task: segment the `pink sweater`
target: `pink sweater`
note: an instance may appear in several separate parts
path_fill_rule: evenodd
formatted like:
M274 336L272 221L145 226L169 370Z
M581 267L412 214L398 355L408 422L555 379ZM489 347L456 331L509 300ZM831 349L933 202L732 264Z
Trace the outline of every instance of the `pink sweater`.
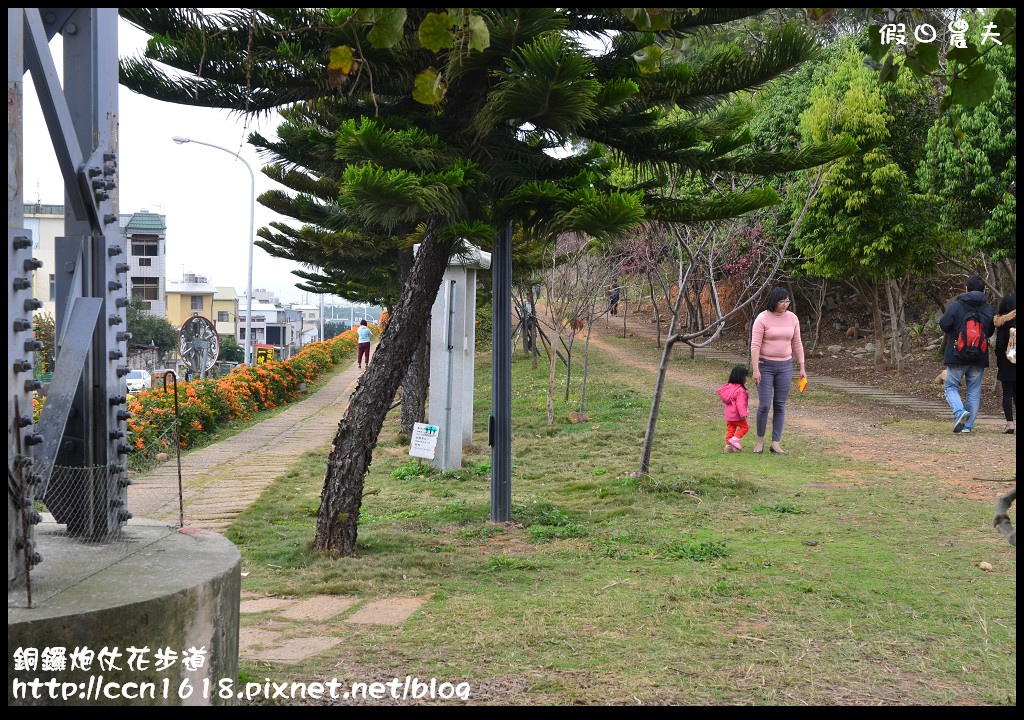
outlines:
M804 364L804 353L800 333L799 320L794 313L787 311L780 315L765 310L758 315L754 322L752 332L751 351L760 349L759 360L785 361L795 357L800 364Z

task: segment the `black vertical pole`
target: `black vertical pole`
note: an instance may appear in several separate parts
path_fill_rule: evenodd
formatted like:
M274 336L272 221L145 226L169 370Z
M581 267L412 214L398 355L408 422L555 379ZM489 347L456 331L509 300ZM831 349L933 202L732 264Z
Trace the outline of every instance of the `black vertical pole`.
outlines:
M491 522L508 522L511 518L511 442L512 438L511 411L511 277L512 273L511 244L511 221L498 231L492 259L492 412L489 421L489 441L492 450L491 471Z

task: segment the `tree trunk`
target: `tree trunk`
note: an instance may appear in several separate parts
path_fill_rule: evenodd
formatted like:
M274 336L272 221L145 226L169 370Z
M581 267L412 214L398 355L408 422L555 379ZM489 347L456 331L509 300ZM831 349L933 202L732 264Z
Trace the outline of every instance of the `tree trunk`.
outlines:
M1015 261L1006 258L1001 261L1001 267L1005 274L1008 281L1005 283L1001 289L1001 295L1005 295L1011 289L1016 287Z
M652 400L652 404L641 453L638 475L642 476L649 474L654 437L667 370L673 347L679 336L679 317L682 305L683 293L680 289L673 309L667 336L660 363Z
M877 284L871 284L871 300L872 314L875 336L874 364L880 364L883 360L883 350L885 342L883 321L882 317L881 306L879 301Z
M418 422L424 422L429 383L429 347L428 334L424 332L421 340L415 351L402 379L402 387L401 424L400 432L403 436L411 437L414 424Z
M650 272L647 272L647 278L650 295L652 302L652 306L655 324L657 329L657 346L660 350L662 346L661 337L660 316L660 312L656 297Z
M557 324L554 329L554 334L550 341L549 368L549 373L546 402L547 406L547 424L549 428L554 425L554 406L553 401L555 385L556 370L558 358L557 345L560 341L560 328Z
M581 380L581 386L579 408L580 422L583 422L583 418L585 414L585 401L588 372L589 350L589 344L591 337L593 321L593 308L591 308L590 315L590 319L587 324L584 349L583 354L583 364Z
M565 402L568 404L571 381L572 357L572 350L577 330L571 326L568 343L563 340L562 344L566 351L566 359L567 373L565 395ZM573 323L577 322L574 319Z
M427 331L430 312L450 257L451 244L438 238L439 219L430 218L410 275L380 340L373 362L369 364L350 400L349 408L341 421L327 465L313 549L336 556L350 556L356 551L357 527L365 478L372 460L372 454L387 413L404 373Z
M817 297L817 303L813 337L809 354L812 355L816 352L820 339L820 333L828 291L828 279L822 279L821 283L820 292Z
M533 371L538 369L538 364L539 350L537 346L538 334L538 315L536 311L530 318L530 323L529 332L531 352L531 362Z
M890 330L892 335L891 352L890 362L898 373L902 368L902 359L899 326L894 292L895 281L888 279L885 283L887 305L889 310L890 322Z
M424 422L429 378L428 356L429 333L424 333L422 341L417 348L409 365L402 379L400 434L409 438L412 434L414 422ZM399 274L403 286L409 279L415 259L410 249L399 254L398 259ZM412 231L405 228L406 233ZM429 317L427 326L429 329Z

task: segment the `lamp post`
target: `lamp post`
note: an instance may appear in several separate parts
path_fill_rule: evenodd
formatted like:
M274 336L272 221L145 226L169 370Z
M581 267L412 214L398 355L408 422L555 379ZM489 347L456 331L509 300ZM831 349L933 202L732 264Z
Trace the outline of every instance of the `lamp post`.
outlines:
M250 175L251 187L248 268L247 301L246 313L245 346L245 361L250 367L253 363L253 352L254 346L252 336L252 291L254 239L255 185L255 179L253 171L248 162L238 153L221 146L206 142L179 136L175 136L171 139L177 144L195 143L224 151L235 157L244 164Z

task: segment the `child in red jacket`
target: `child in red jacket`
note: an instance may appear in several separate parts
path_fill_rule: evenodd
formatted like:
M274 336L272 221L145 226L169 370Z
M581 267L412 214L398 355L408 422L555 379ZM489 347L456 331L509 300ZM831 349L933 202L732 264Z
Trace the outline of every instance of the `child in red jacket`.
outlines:
M718 394L724 404L724 416L727 424L725 452L738 452L743 449L739 439L748 432L749 428L747 420L749 396L745 383L748 373L747 367L742 366L736 366L732 370L726 384L718 388Z

